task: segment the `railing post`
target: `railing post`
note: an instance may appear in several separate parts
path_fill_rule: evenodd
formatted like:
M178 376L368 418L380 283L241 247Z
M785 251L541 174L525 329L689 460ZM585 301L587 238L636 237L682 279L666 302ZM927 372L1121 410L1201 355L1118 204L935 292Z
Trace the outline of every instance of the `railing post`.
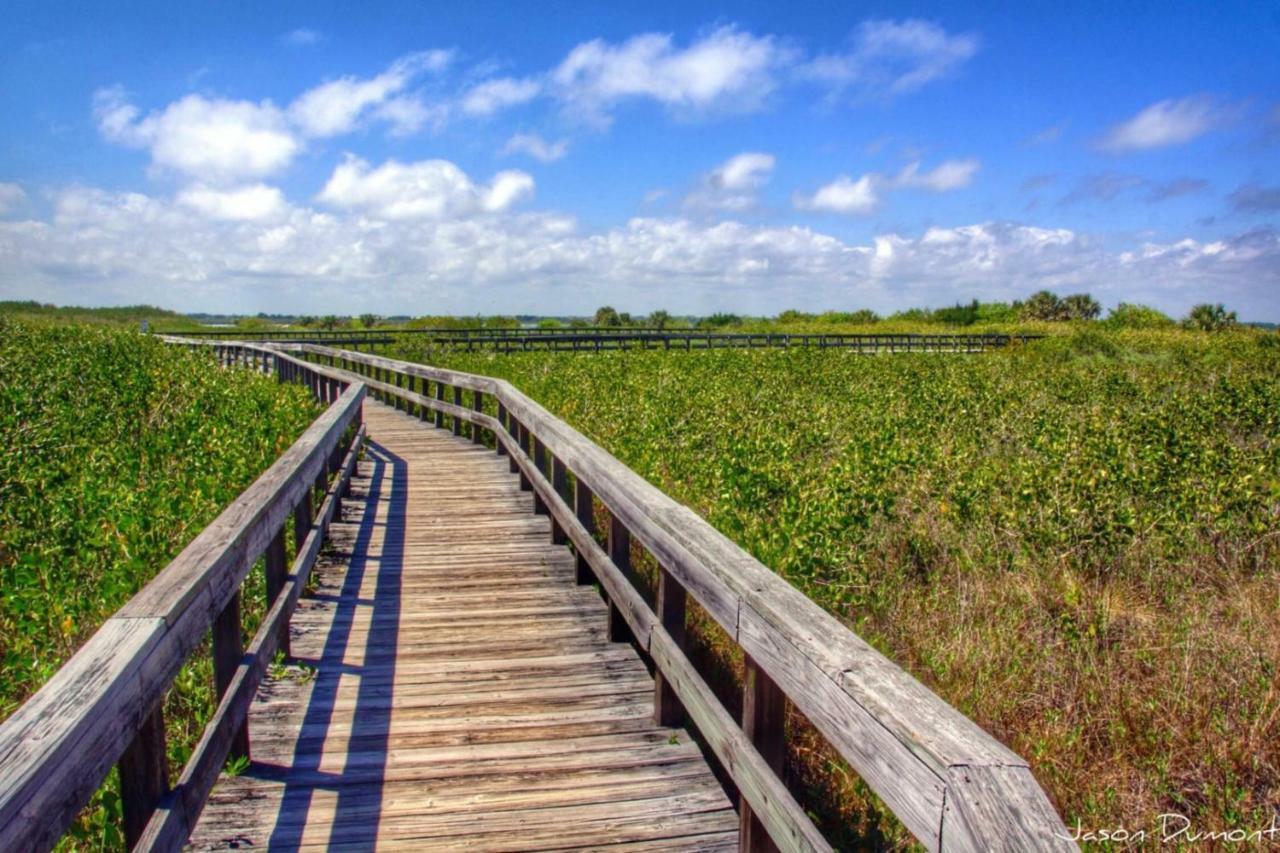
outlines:
M534 436L532 438L534 467L542 476L546 477L546 450L541 440ZM534 504L535 514L544 515L549 514L549 510L539 494L535 492L534 497ZM525 430L526 442L528 441L528 434Z
M630 550L630 532L620 520L611 512L608 539L608 548L610 559L624 576L629 576L631 567ZM608 639L613 642L629 642L632 638L631 631L620 611L613 601L609 601Z
M435 398L438 401L443 402L445 398L444 389L444 385L437 380ZM444 413L440 410L436 410L435 415L435 426L438 428L443 428L444 420Z
M686 606L686 592L682 585L664 568L660 566L656 598L656 610L659 621L678 648L683 650L685 645ZM655 721L658 726L676 727L684 722L684 709L670 683L659 669L655 671Z
M594 510L593 492L583 481L579 475L575 481L574 505L577 518L589 534L594 538L597 532ZM582 554L578 553L576 559L576 583L581 584L591 584L595 579L594 574L588 562Z
M213 624L213 655L216 695L219 702L231 684L244 652L240 610L240 593L237 589ZM246 757L250 754L247 719L232 737L229 757Z
M516 436L518 446L524 457L527 459L531 456L530 437L527 428L523 423L515 420ZM530 491L532 487L529 479L525 473L522 466L517 466L519 470L520 487L522 491Z
M744 686L742 720L743 731L769 766L780 779L783 774L785 751L785 695L749 655L744 655ZM777 851L776 847L744 798L740 800L740 851Z
M502 427L506 426L508 414L503 403L499 400L497 404L497 420ZM507 450L495 433L495 447L497 455L501 456L507 454Z
M265 553L266 608L269 612L286 582L288 569L286 563L285 532L283 524L270 542ZM280 625L279 650L286 656L290 655L289 627L286 620Z
M462 407L462 390L461 386L454 385L453 388L453 401L454 405L460 408ZM453 431L455 436L462 436L462 419L455 415L453 418Z
M120 781L123 830L126 848L132 849L141 836L160 799L168 790L166 739L163 716L163 699L160 699L143 721L132 742L122 755L117 765Z
M471 423L471 432L473 443L478 444L483 444L483 430L479 423ZM484 396L482 392L477 390L473 392L473 410L478 413L483 413Z
M567 479L566 465L557 457L552 457L552 485L555 492L560 498L568 502L566 495ZM552 544L566 544L567 537L559 522L552 517Z

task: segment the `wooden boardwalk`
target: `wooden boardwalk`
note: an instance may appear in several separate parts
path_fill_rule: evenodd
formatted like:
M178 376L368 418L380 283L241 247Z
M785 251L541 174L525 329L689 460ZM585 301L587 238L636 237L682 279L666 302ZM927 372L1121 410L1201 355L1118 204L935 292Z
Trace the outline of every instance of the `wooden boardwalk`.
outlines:
M395 848L524 850L611 847L648 850L737 849L739 819L694 742L685 731L654 724L654 682L632 646L606 639L607 608L594 588L575 584L574 556L563 546L550 544L550 520L533 512L533 499L501 456L373 400L365 401L369 446L341 515L290 625L293 666L272 668L248 714L253 761L240 776L221 776L189 841L194 849Z

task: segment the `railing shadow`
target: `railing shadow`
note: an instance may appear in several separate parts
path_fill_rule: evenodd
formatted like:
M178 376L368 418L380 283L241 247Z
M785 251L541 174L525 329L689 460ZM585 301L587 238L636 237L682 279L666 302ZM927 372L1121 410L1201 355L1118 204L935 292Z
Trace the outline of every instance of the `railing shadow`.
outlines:
M396 649L401 609L401 575L405 546L405 503L407 499L407 463L372 439L367 442L366 458L372 467L364 513L353 544L336 611L318 663L318 670L295 746L291 767L254 767L269 775L284 774L286 785L268 845L273 849L294 849L303 843L324 843L373 849L378 836L391 719ZM358 678L351 728L340 757L325 749L342 685ZM329 791L319 823L330 823L329 839L304 838L310 813L321 806L314 801L316 791ZM364 650L353 647L353 630L361 610L372 607ZM377 577L372 601L359 595L370 571ZM373 536L380 527L383 533L380 557L370 558ZM341 762L341 769L325 769L326 760ZM379 517L379 504L386 503L386 515ZM380 670L388 677L369 677Z

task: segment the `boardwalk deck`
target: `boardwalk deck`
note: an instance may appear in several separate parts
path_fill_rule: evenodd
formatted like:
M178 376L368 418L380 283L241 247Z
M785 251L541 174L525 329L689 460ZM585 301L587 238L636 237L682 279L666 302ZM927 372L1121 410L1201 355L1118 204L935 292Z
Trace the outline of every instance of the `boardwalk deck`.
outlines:
M370 443L340 520L291 624L292 654L301 665L272 673L249 711L253 762L242 775L220 777L189 842L194 849L332 848L559 849L619 846L625 849L737 849L739 820L689 734L653 723L653 681L632 646L607 641L607 608L593 588L575 585L574 557L562 546L550 545L550 521L533 513L533 501L502 457L370 399L365 406Z

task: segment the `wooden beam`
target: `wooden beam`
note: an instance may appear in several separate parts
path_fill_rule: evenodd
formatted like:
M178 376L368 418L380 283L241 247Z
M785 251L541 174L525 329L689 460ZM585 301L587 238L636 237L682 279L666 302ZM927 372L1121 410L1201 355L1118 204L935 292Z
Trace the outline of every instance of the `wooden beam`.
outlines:
M684 590L668 571L660 566L656 600L656 609L659 622L678 649L685 649L687 595ZM659 668L655 673L655 720L660 726L676 727L683 724L685 713L677 694Z
M137 842L161 799L168 792L168 779L166 738L162 699L144 719L132 742L121 757L118 766L125 847L132 849Z

